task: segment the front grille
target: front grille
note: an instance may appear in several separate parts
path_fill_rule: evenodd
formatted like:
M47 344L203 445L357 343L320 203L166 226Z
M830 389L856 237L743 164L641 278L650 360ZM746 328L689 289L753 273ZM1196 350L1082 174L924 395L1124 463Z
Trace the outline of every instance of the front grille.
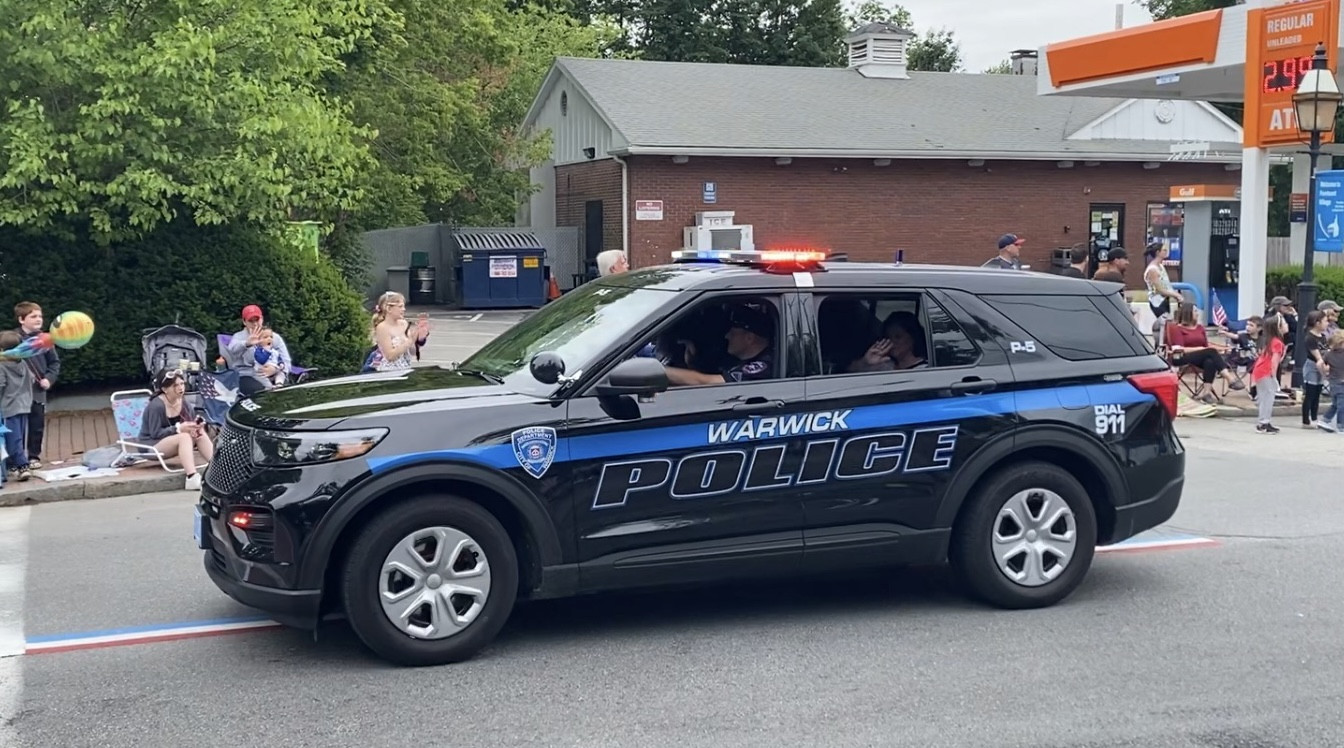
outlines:
M225 495L231 494L246 482L256 471L251 459L251 437L249 432L228 423L221 431L215 443L215 457L205 472L204 481L214 490Z

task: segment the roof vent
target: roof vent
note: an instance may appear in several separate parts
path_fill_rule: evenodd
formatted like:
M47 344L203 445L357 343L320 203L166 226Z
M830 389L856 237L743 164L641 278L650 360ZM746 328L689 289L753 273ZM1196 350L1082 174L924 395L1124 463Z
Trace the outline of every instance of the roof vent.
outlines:
M858 70L864 77L908 79L907 64L907 45L915 37L914 33L885 22L873 22L856 29L845 38L848 48L849 68Z
M1011 52L1010 61L1012 75L1028 75L1033 76L1037 75L1038 65L1038 54L1036 50L1026 49L1019 49Z

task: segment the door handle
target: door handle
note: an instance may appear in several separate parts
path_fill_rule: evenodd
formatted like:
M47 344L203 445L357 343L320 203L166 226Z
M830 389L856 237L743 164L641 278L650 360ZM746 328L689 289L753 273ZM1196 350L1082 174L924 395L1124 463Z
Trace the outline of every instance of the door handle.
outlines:
M977 377L968 377L960 381L952 383L949 387L954 394L976 394L991 391L996 388L997 384L994 380L981 379Z
M733 406L731 410L738 413L745 413L763 412L781 409L785 406L785 402L781 400L771 400L761 397L752 397L743 402Z

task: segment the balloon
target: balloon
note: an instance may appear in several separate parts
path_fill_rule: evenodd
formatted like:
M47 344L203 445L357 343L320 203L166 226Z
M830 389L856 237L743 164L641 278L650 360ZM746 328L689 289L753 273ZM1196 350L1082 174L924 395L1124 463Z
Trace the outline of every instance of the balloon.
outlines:
M77 311L68 311L57 316L50 325L50 336L55 345L65 349L77 349L88 343L94 333L95 327L94 322L88 314Z
M33 357L39 353L53 349L53 339L50 334L44 332L25 339L16 347L0 352L0 358L15 360L21 360Z

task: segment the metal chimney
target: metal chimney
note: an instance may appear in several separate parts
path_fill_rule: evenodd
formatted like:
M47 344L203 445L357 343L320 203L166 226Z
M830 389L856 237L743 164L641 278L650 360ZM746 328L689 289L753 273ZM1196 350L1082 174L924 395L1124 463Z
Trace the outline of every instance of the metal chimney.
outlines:
M1011 71L1013 75L1029 75L1033 76L1037 75L1038 59L1038 55L1037 50L1025 49L1011 51L1010 58Z

